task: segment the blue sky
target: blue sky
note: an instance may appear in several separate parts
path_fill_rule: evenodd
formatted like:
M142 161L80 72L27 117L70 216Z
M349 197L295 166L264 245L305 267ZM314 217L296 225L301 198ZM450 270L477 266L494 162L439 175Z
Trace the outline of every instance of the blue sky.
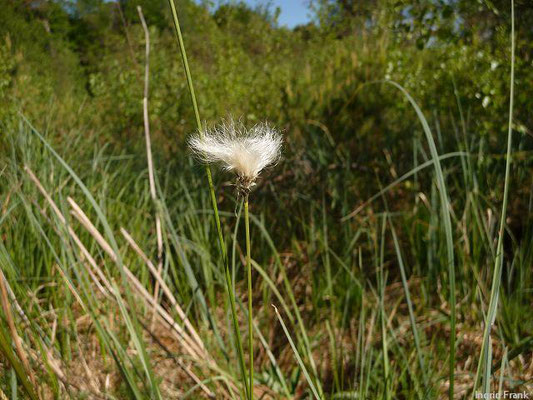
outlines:
M309 22L310 18L310 12L306 5L309 0L271 0L272 7L273 11L276 7L280 7L281 11L279 19L280 25L285 25L291 28L299 24L303 24ZM264 0L242 0L253 7L260 4L265 4L268 2ZM218 4L218 1L214 2Z
M307 0L273 0L272 3L273 7L280 7L281 11L279 19L279 23L282 25L286 25L289 27L293 27L299 24L307 23L310 20L309 15L309 10L306 5ZM253 6L257 4L264 3L260 0L245 0L245 2Z

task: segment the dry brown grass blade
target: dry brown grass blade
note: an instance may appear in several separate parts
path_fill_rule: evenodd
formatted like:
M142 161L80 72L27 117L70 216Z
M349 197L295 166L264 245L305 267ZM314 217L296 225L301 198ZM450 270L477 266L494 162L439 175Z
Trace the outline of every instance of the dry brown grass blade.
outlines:
M59 220L66 228L70 236L78 246L83 256L91 267L94 268L106 288L101 285L95 275L87 268L92 278L99 286L106 297L112 298L109 293L115 293L112 285L98 266L96 262L73 230L67 223L65 218L49 194L36 176L30 168L26 166L25 169L31 179L47 201ZM190 348L192 347L185 342L191 342L197 347L195 342L187 336L183 330L174 320L153 298L146 290L133 274L124 266L126 274L134 286L134 288L142 296L143 300L148 302L157 312L160 319L172 328L171 332L175 335L189 355L201 364L204 360L197 352L202 350ZM83 211L74 200L69 198L69 202L74 210L73 214L92 235L111 258L116 262L117 258L109 245L95 227ZM213 394L189 368L183 368L185 365L180 365L183 369L200 387L209 397L213 397ZM79 304L84 308L84 304L69 283L67 286L74 295ZM57 268L64 279L65 277L62 270ZM57 376L62 381L63 376ZM53 366L49 366L56 372Z
M34 387L38 387L37 382L29 366L29 361L22 347L22 343L18 334L14 328L14 321L9 309L4 308L4 312L14 341L17 354L23 363L25 369ZM54 356L52 350L41 341L40 346L42 346L46 353L45 361L48 366L65 387L70 386L79 391L86 390L69 381L66 374L61 369L60 362ZM0 276L0 296L2 303L2 307L9 306L7 302L8 293L12 293L3 273ZM34 364L43 366L42 358L29 346L29 358L31 358ZM70 290L83 307L83 304L76 292L71 286L67 280L65 280ZM97 398L104 398L98 390L93 388L93 390L88 390ZM12 297L12 302L18 306L16 298ZM36 347L35 339L30 336L31 341ZM64 278L64 272L59 268L57 269ZM13 336L15 333L17 336Z
M183 347L190 356L199 363L203 363L204 361L203 355L201 351L195 343L182 328L170 315L163 307L156 302L150 294L125 265L124 269L133 286L137 293L140 294L144 301L148 302L148 305L154 307L163 320L179 335L179 339Z
M161 220L156 191L155 178L152 155L151 146L150 128L148 108L149 82L149 68L150 46L150 37L148 28L141 7L137 6L138 13L140 18L145 35L145 66L144 87L143 110L144 127L149 178L150 192L152 200L156 208L155 215L158 256L158 266L157 270L160 275L162 272L163 264L162 260L163 248L162 232L161 225ZM159 294L159 281L156 281L154 292L154 299L157 301Z
M124 265L122 265L123 269L133 288L149 306L153 307L158 316L167 324L171 327L173 332L177 333L177 337L185 351L200 365L204 364L205 362L214 363L213 359L209 355L206 351L197 344L170 315L144 287L132 272ZM118 258L110 246L81 208L70 196L67 200L71 206L73 215L87 230L95 239L114 262L118 262ZM183 368L186 373L192 378L209 397L213 397L213 394L189 368Z
M157 303L153 303L154 309L157 313L156 315L176 330L176 325L169 314L164 311ZM180 362L180 367L190 376L193 381L197 384L212 398L212 394L209 390L195 374L188 367L181 363ZM84 303L72 286L66 278L63 271L59 268L56 268L64 279L70 291L74 296L82 308L85 308ZM49 362L50 367L56 374L60 380L64 383L66 382L64 375L56 364ZM81 355L85 371L89 378L93 391L98 388L94 384L94 379L92 379L90 370L89 370L83 357ZM149 294L145 292L143 297L150 299ZM114 292L112 287L109 283L109 291ZM178 336L178 339L183 340L182 336ZM140 288L136 286L138 290L142 288L142 285ZM188 352L193 356L194 356L194 353ZM100 393L98 390L94 393ZM126 272L132 273L128 271Z
M209 359L207 354L183 329L153 298L130 270L124 265L122 265L127 277L135 289L147 303L157 311L166 323L170 325L179 335L184 348L197 362L202 363ZM107 241L103 237L81 208L72 198L68 197L67 200L72 208L72 215L82 224L114 262L118 262L118 258Z
M143 260L158 283L159 283L162 290L182 320L185 326L191 335L195 340L201 349L205 350L205 345L190 322L190 321L176 300L168 286L163 279L159 270L157 270L152 262L140 248L129 233L121 226L121 233L132 248Z
M118 258L112 248L102 235L97 229L85 213L81 208L71 197L67 197L67 201L72 208L71 214L84 226L103 249L114 262L118 262Z
M24 167L29 176L48 203L60 221L66 228L69 234L78 247L83 257L88 263L91 268L87 268L87 270L100 292L109 298L109 294L107 290L112 291L112 287L107 279L90 253L85 247L77 235L67 223L65 218L49 194L31 169L27 166ZM100 282L99 279L104 283L108 290L104 288ZM98 277L95 276L95 272Z
M15 296L13 291L10 286L1 268L0 271L0 279L3 279L5 286L6 284L6 289L12 305L17 311L20 317L25 322L23 323L29 324L30 321L19 304Z
M31 368L27 357L22 345L22 341L18 333L16 328L15 323L11 310L11 306L9 302L7 290L5 280L5 276L2 274L0 278L0 297L4 313L11 336L15 346L15 350L30 380L34 387L37 387L35 377Z
M204 345L199 336L197 340L193 339L152 296L129 269L126 265L122 264L127 277L132 285L133 289L140 295L142 300L155 309L163 321L167 323L172 329L180 343L186 351L198 365L206 365L212 369L217 370L215 361L206 350ZM72 198L68 197L67 200L72 209L72 214L87 230L95 239L114 262L118 262L118 258L109 244L77 203ZM192 325L181 308L180 317L186 325L189 324L188 330L191 330L196 333ZM160 274L155 274L156 280L164 284L167 294L172 295ZM205 385L201 385L202 390L211 397L211 394ZM128 235L139 251L143 252L135 243L129 234ZM154 263L150 263L153 270L157 273L153 264ZM175 298L174 299L175 305L179 306ZM149 260L146 256L142 260ZM234 387L232 388L237 391Z

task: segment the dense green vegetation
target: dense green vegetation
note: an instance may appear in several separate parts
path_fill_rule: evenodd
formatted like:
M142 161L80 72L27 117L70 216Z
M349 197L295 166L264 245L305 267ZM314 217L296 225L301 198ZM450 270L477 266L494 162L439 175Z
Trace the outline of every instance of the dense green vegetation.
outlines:
M382 398L391 399L446 398L454 376L454 398L470 398L474 391L531 391L533 375L533 112L533 7L529 0L515 0L514 107L510 120L512 41L509 1L311 0L312 23L291 29L277 25L277 12L268 6L252 9L239 2L219 6L176 0L201 120L209 126L232 116L249 125L266 120L281 129L285 139L282 162L265 172L250 198L254 317L254 398ZM204 168L191 157L185 141L198 127L167 0L76 0L0 0L0 319L0 398L112 398L119 399L245 398L223 259ZM236 312L247 364L247 291L242 201L233 188L233 176L214 167L212 171L230 275L236 291ZM156 202L151 199L143 122L145 36L136 6L141 5L150 36L149 114L156 181ZM497 311L490 334L485 330L492 299ZM506 158L509 123L512 131L512 158ZM162 252L158 250L156 215L161 221ZM509 187L508 205L502 209L505 182ZM453 293L456 300L456 336L453 331ZM159 295L156 312L151 297L156 289ZM512 160L509 178L505 176L506 162ZM502 259L501 274L492 275ZM161 261L162 275L153 273ZM502 211L504 230L499 234Z

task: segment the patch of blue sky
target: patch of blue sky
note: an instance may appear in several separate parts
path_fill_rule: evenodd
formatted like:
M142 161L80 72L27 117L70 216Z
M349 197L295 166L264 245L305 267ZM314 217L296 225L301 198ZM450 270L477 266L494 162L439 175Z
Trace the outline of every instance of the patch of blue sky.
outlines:
M280 10L278 21L280 26L286 26L293 29L295 26L305 24L311 21L311 13L308 7L309 0L242 0L252 8L266 5L270 6L270 9L273 13L278 6ZM236 0L222 0L216 1L217 0L210 2L215 4L215 9L218 4L231 2ZM200 0L196 0L198 3L203 2Z

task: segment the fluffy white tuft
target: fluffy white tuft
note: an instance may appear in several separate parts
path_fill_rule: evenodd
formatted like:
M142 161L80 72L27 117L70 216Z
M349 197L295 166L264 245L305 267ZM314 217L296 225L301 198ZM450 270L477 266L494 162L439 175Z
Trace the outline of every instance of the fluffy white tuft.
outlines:
M198 133L189 138L189 146L200 160L207 163L221 163L226 170L233 171L239 176L241 183L249 188L263 169L268 166L277 162L281 156L282 137L279 132L266 123L258 124L247 130L240 122L229 121L213 129L204 131L202 135Z

